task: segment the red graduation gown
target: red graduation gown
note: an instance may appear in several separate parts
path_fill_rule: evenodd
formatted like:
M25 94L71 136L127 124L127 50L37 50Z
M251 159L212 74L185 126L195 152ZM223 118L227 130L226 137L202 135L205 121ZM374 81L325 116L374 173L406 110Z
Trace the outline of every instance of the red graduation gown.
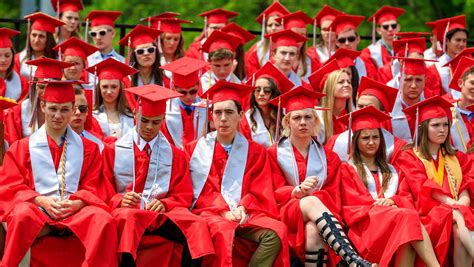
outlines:
M180 107L182 123L183 127L182 140L182 144L183 146L193 141L194 141L195 132L194 115L195 110L194 110L188 115L185 110L181 107ZM170 144L175 145L173 139L170 134L166 125L166 119L162 124L161 131L163 134L167 139Z
M211 168L206 182L195 204L193 212L203 217L207 220L216 251L216 257L203 260L203 266L239 266L248 264L237 258L246 257L250 259L249 246L252 242L244 242L245 246L240 243L243 239L239 238L234 241L235 231L240 225L221 217L221 212L230 210L220 191L225 167L228 159L228 155L222 146L217 143L215 145ZM269 158L264 148L249 140L248 155L242 185L241 199L238 206L244 206L249 217L242 227L259 227L273 230L280 238L282 246L278 258L274 261L274 266L289 266L289 258L286 228L284 224L276 220L278 213L274 198ZM185 146L185 151L191 156L196 146L197 140ZM232 256L234 242L235 244L234 252L238 255ZM246 251L240 251L241 247L245 247Z
M78 191L70 196L71 200L80 199L87 205L73 215L61 221L53 221L42 212L33 202L34 198L40 195L35 190L35 186L29 151L29 137L13 144L5 155L4 164L0 174L0 196L0 212L3 216L8 228L6 240L5 254L1 265L13 266L17 265L35 240L43 226L47 224L59 229L69 228L85 247L85 259L83 266L117 266L116 246L117 242L116 225L109 212L110 210L106 204L96 196L99 182L101 163L99 149L95 143L81 137L84 147L84 156ZM57 168L59 164L62 149L58 147L52 139L48 136L48 142L54 162Z
M370 50L367 46L366 48L362 49L360 57L362 58L364 62L371 62L375 68L377 70L381 68L377 68L377 64L375 63L375 59L372 58L372 55ZM391 62L391 55L383 45L379 45L379 46L381 50L382 64L384 65Z
M402 152L398 161L398 165L402 181L399 187L399 194L413 201L416 210L418 211L421 221L429 234L436 254L441 266L445 266L449 261L447 258L448 253L452 248L451 242L452 226L452 209L459 209L462 213L468 229L474 230L474 218L473 214L474 202L471 201L471 207L461 206L457 206L451 207L441 203L431 197L432 192L438 192L452 197L449 188L439 186L437 183L427 177L424 165L417 157L412 149ZM462 181L460 187L459 192L468 191L472 200L474 197L474 191L473 166L468 156L461 152L457 152L456 156L463 172ZM444 179L446 186L448 178L445 171Z
M185 53L185 56L197 59L201 59L201 53L200 49L201 45L201 38L198 38L196 41L192 42Z
M341 178L341 189L342 211L342 215L349 229L348 236L362 257L372 262L376 262L383 266L388 266L397 249L409 242L423 239L419 220L417 212L413 209L413 205L404 198L396 195L390 198L395 202L398 207L390 207L373 205L374 200L354 168L347 163L342 163L340 172Z
M103 178L108 191L107 195L111 196L109 205L114 209L112 213L117 222L118 226L120 242L118 251L122 253L131 253L136 260L138 249L144 234L147 229L151 231L158 229L166 219L170 219L183 233L187 240L192 258L202 257L214 253L214 248L207 229L207 223L201 218L191 213L188 209L191 205L192 197L193 194L191 180L189 173L188 160L183 152L172 145L173 161L171 178L168 193L160 200L165 206L167 211L162 214L155 212L132 208L120 208L123 195L115 191L115 178L114 173L115 151L115 145L114 144L104 148L103 159ZM146 149L141 152L135 143L134 145L135 161L136 192L141 193L145 186L150 158ZM165 248L161 250L159 246L155 252L161 254L170 251ZM127 190L132 191L132 185L130 185ZM138 259L139 264L142 259Z
M288 184L281 169L278 164L277 155L277 142L268 149L272 164L272 172L274 181L275 195L280 215L280 219L288 226L288 239L290 247L302 262L304 261L305 247L305 232L304 224L299 204L300 200L291 196L294 186ZM340 165L340 161L338 157L334 152L330 151L325 148L326 159L327 171L327 178L321 190L313 192L313 196L317 197L333 214L341 222L340 211L340 192L339 187L340 183L339 176L337 173ZM307 160L293 147L300 183L306 178ZM339 261L334 252L330 250L330 262L335 265Z
M245 62L246 70L247 77L251 77L252 74L259 70L261 66L260 65L257 52L257 47L258 42L254 44L253 44L245 54L245 59L244 57Z
M23 101L28 101L30 100L26 99L17 104L17 105L8 110L7 111L4 117L4 127L5 131L4 135L5 139L10 145L14 142L23 138L21 116L22 111L21 107Z

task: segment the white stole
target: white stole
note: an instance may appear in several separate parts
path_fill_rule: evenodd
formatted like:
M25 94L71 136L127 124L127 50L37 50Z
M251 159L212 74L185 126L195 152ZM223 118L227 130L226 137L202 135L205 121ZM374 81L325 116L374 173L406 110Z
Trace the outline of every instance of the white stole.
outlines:
M237 208L241 198L243 179L248 156L249 143L238 131L235 137L232 148L226 164L221 185L221 194L230 208ZM207 181L212 164L215 144L216 144L216 137L217 133L214 131L199 139L190 160L190 170L192 181L194 194L192 207L194 206L199 197L206 182Z
M21 123L22 133L23 137L27 137L31 135L32 131L31 127L29 127L32 109L32 106L30 102L30 99L25 99L25 100L21 102ZM38 123L36 120L34 124L34 129L38 129Z
M31 74L34 77L37 66L32 65L28 65L24 62L29 61L25 59L26 57L26 49L22 50L19 55L20 69L20 75L28 79L30 78L30 66L31 68ZM36 56L32 55L30 60L34 60L36 58L34 57Z
M258 62L260 63L260 59L262 58L261 63L259 67L263 66L268 60L269 62L270 51L268 50L264 56L263 53L263 48L264 42L260 41L257 43L257 47L256 50Z
M294 88L302 85L302 81L300 77L293 71L291 71L288 77L289 80L294 84Z
M393 135L407 142L408 143L412 143L412 137L410 128L407 120L405 115L402 110L401 93L400 91L397 97L392 111L390 115L392 116L391 122Z
M171 146L161 132L160 132L156 141L152 149L145 185L142 194L143 198L141 202L141 208L152 199L159 199L165 196L169 190L172 171L173 158L173 154ZM115 146L114 174L115 178L115 183L117 192L124 194L127 188L130 184L135 183L135 169L134 140L133 136L137 134L136 130L133 129L116 141Z
M18 74L14 71L12 71L12 75L10 80L5 80L6 84L6 89L4 97L14 99L18 101L20 99L22 91L22 85L21 80Z
M369 45L368 48L371 54L371 57L374 62L375 62L377 69L381 69L379 68L383 67L382 52L382 40L380 39L374 44Z
M103 150L104 149L104 145L101 140L94 135L89 132L90 131L84 130L81 134L83 137L93 142L98 145L101 154Z
M253 117L256 123L255 127L256 126L255 130L252 130L251 120L250 115L250 110L248 110L245 114L248 123L250 127L251 137L253 141L267 148L271 146L273 143L273 138L272 136L266 127L264 121L260 112L256 107L254 112Z
M214 85L216 84L219 79L218 78L212 71L213 70L209 70L200 77L202 92L203 93L204 93L208 90ZM226 77L225 81L234 83L238 84L242 83L238 77L233 73L231 73Z
M328 50L323 47L319 46L317 46L315 50L316 50L319 60L321 64L325 63L329 58L329 55L327 51ZM335 51L332 51L332 53L333 55Z
M354 62L355 63L355 67L357 70L359 78L359 84L362 77L367 77L367 72L365 64L361 59L360 57L357 57Z
M44 124L39 130L32 134L29 140L29 148L32 170L36 192L44 196L49 196L60 197L61 181L62 170L61 161L56 172L56 170L48 142ZM66 139L67 141L66 145L65 166L65 187L64 198L68 199L70 195L77 192L84 159L84 147L81 138L67 125Z
M451 133L451 139L453 144L456 149L466 153L467 149L466 145L467 146L470 140L470 136L459 109L457 102L454 107L451 108L453 120L450 131Z
M299 177L297 165L292 145L289 138L284 138L279 141L277 148L277 159L279 166L283 173L288 184L294 186L298 186L301 182ZM327 178L327 159L322 145L318 142L312 139L310 145L307 162L306 177L315 176L318 178L318 182L314 190L320 190L324 184Z
M178 97L167 101L167 109L165 117L166 121L166 127L172 138L174 143L178 148L183 149L183 123L181 113L180 101ZM193 125L194 131L198 133L197 138L201 137L204 132L206 126L207 118L207 113L205 108L194 107L193 117ZM170 100L171 102L171 112L169 108ZM196 122L198 123L197 128L196 127Z
M397 170L396 172L395 168L390 164L388 164L389 167L391 172L391 178L387 188L385 192L384 193L384 198L390 198L397 194L399 181ZM371 172L365 164L363 164L364 170L367 176L367 188L373 199L375 200L379 199L377 191L375 182L375 178ZM380 185L382 185L383 181L383 177L381 172L379 168L378 170L378 177ZM352 161L348 162L356 171L356 168Z
M100 106L98 110L93 111L93 115L96 119L101 127L102 131L105 136L110 136L111 134L108 119L104 106ZM127 116L123 114L119 114L119 118L122 131L122 136L135 126L134 125L133 118Z

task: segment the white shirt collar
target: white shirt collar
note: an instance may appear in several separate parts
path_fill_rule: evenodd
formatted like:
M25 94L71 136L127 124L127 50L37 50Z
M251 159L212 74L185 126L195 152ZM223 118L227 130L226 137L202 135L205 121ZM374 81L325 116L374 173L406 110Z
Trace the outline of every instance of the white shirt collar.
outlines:
M148 143L151 150L153 150L154 145L156 142L158 138L159 134L157 134L150 142L146 142L141 136L140 137L136 129L136 127L134 127L133 131L133 135L134 143L136 144L140 151L144 151L143 150L147 143ZM138 138L140 138L140 142L138 145Z

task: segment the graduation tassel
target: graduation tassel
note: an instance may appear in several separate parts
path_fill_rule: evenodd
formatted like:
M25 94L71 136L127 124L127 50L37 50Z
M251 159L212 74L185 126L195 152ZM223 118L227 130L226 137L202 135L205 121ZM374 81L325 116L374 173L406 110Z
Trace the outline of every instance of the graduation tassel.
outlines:
M31 21L29 17L27 20L27 30L26 43L26 47L27 55L30 55L31 51L30 46L30 37L31 31L30 33L31 27ZM31 76L31 70L30 72L30 78ZM21 61L20 63L22 63ZM26 57L25 58L26 60Z
M61 183L60 200L63 201L65 197L66 188L65 173L66 169L65 171L66 160L67 146L68 142L67 141L67 136L66 134L63 146L63 150L61 154Z
M280 137L280 133L279 128L280 130L281 113L281 97L279 97L278 100L277 117L277 119L275 129L275 142L278 142Z
M349 113L349 117L348 130L348 143L347 150L346 152L349 157L347 158L350 158L351 152L351 147L352 129L352 113L353 112Z
M98 93L96 91L97 89L97 63L94 67L93 88L93 105L95 105L96 97L94 96Z
M317 28L317 21L315 18L313 25L313 46L316 50L316 36L317 32L316 34Z
M162 54L163 52L163 50L161 44L161 35L162 34L158 35L157 40L157 44L159 53ZM161 30L161 21L158 21L158 25L157 28L158 26L157 30Z
M404 68L405 62L403 59L400 63L400 77L399 88L398 88L400 92L402 91L404 80Z
M263 43L264 39L265 32L266 26L266 16L267 15L263 14L262 24L261 33L261 40Z
M3 118L0 121L0 166L1 164L2 166L5 153L5 148L4 131L4 127ZM1 113L4 110L0 110ZM3 117L3 115L1 116Z
M126 64L128 65L130 63L131 53L131 37L128 38L127 49L127 55ZM157 60L159 60L158 58Z
M58 57L61 61L62 59L62 54L61 47L59 47L58 52Z
M147 22L147 26L150 27L151 27L151 17L148 17Z
M415 150L418 150L418 130L419 124L418 126L419 122L419 107L417 107L416 110L416 117L415 124L414 139L415 145L414 143Z
M57 9L56 15L57 19L60 19L60 9L59 11L60 4L60 0L58 0L56 4L56 11Z
M446 26L446 28L443 35L443 44L442 49L443 47L443 52L446 53L447 46L446 43L447 38L447 34L450 24L449 20Z
M253 73L252 78L252 87L255 87L256 82L255 79L255 73Z
M89 19L86 19L85 25L85 29L84 40L87 44L88 41L88 33L89 23Z
M372 32L372 44L375 44L376 42L376 19L374 15L373 19Z
M197 140L198 138L199 121L200 119L200 113L199 108L198 110L195 106L196 116L196 121L194 127L195 127L194 130L195 128L194 135L194 140Z
M141 99L138 100L138 104L137 121L136 123L137 127L137 133L139 136L137 144L140 145L140 128L141 124L142 110L142 106ZM135 191L134 188L133 191Z
M332 28L329 28L328 39L329 39L328 42L328 46L327 51L328 49L328 56L331 57L332 51Z
M174 75L172 72L170 79L170 89L173 90L174 90L174 84L173 79ZM169 101L169 112L173 111L172 110L172 101ZM169 98L171 98L171 91L169 91Z
M37 92L38 91L34 90L34 97L33 94L33 85L34 87L33 83L32 66L30 66L29 80L30 88L30 101L31 107L30 111L31 111L29 124L28 125L31 130L32 134L34 131L34 126L36 121L37 111Z
M408 43L406 43L404 57L407 58L408 58Z
M208 23L208 19L206 15L204 18L204 27L203 32L204 30L204 36L207 40L208 37L207 30Z

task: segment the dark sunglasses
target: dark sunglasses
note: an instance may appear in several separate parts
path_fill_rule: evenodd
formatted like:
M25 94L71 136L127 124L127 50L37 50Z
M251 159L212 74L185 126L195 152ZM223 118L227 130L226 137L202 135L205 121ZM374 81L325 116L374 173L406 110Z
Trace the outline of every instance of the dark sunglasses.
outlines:
M76 106L77 110L79 110L80 113L87 113L88 111L88 106L86 105L78 105L80 106Z
M185 91L177 90L175 91L183 95L184 96L189 95L187 94L192 95L193 95L197 94L198 90L196 89L192 89L194 90Z
M145 54L145 50L148 54L152 54L155 53L156 49L157 48L153 46L151 47L145 48L141 48L135 49L135 53L138 55L143 55Z
M349 36L351 37L343 38L338 38L337 40L338 42L343 44L347 42L345 41L348 41L350 43L354 42L357 38L356 36Z
M99 34L102 37L106 35L107 33L113 31L110 29L103 29L105 30L95 31L90 31L89 33L92 38L94 38L98 36Z
M393 30L394 29L398 26L398 23L393 23L395 24L389 24L381 25L384 30L389 30L390 26Z

